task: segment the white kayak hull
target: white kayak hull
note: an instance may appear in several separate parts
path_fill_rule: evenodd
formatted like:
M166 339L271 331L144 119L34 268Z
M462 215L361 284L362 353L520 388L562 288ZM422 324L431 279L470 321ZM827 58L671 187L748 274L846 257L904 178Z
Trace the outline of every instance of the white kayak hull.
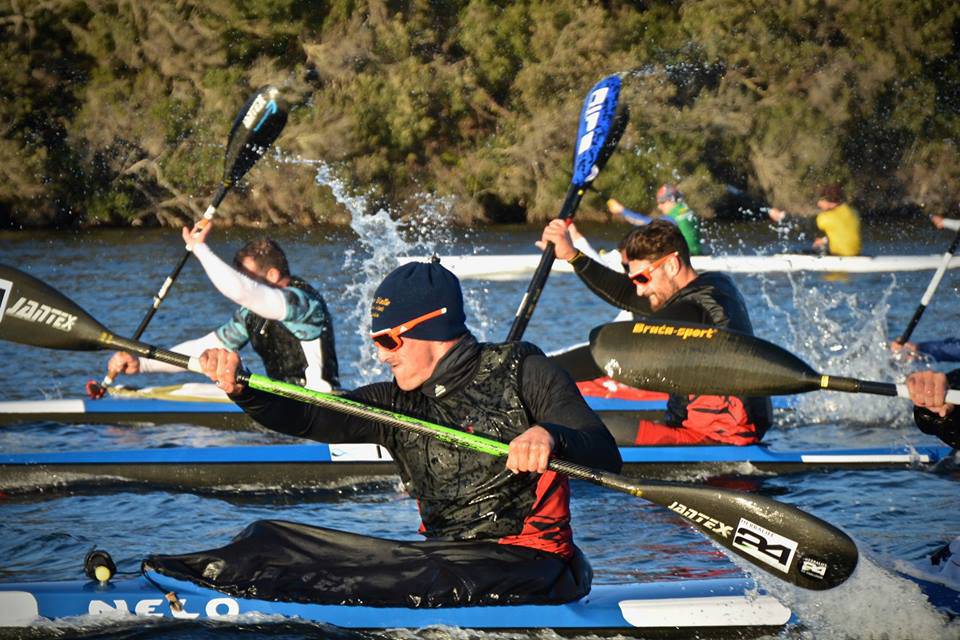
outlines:
M817 272L860 273L933 270L939 268L943 255L901 255L844 257L797 254L777 254L773 255L734 255L696 256L692 257L693 267L699 271L720 271L738 273L757 273L811 271ZM514 255L450 255L441 257L441 264L463 279L511 280L529 278L534 272L540 260L540 254L518 254ZM553 266L553 273L573 273L572 267L566 261L556 260ZM405 256L398 258L401 264L413 261L429 261L429 256ZM614 252L608 252L611 268L619 268L619 256ZM960 268L960 257L954 257L949 264L949 268Z

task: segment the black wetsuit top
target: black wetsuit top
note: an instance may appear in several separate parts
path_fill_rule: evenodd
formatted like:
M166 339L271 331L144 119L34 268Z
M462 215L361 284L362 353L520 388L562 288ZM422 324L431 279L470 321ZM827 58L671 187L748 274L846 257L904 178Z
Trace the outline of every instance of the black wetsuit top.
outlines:
M601 298L616 307L655 319L694 323L731 329L752 335L753 328L744 300L730 277L720 272L705 272L675 294L655 313L646 298L638 295L635 286L626 274L614 271L595 261L584 256L572 263L574 270L588 288ZM747 415L761 437L772 422L772 408L768 398L751 398L744 398ZM670 396L665 422L672 426L680 426L687 417L686 405L690 403L688 396Z

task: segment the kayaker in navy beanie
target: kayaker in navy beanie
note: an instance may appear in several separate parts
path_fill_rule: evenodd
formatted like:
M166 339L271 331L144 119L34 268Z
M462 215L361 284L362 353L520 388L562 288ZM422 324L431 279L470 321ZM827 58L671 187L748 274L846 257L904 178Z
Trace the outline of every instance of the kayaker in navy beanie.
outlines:
M508 460L455 448L431 438L239 386L235 380L240 356L224 349L209 350L201 356L202 369L256 421L275 431L320 441L378 443L391 452L407 491L417 500L425 541L400 542L274 521L256 522L227 547L195 554L154 557L146 562L158 570L233 594L292 601L422 607L566 602L588 594L593 572L575 545L570 520L568 479L546 469L550 456L616 473L622 463L612 435L584 402L571 378L530 343L480 344L467 330L459 280L438 263L408 263L391 272L378 287L372 305L372 335L381 361L390 366L395 380L364 386L346 394L354 400L509 443Z

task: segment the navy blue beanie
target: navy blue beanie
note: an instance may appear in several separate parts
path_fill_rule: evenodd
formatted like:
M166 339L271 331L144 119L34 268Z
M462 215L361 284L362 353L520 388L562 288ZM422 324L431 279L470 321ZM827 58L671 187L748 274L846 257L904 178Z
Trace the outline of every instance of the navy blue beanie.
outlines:
M437 262L426 263L412 262L399 267L386 276L375 292L371 311L373 332L395 327L441 308L447 308L447 313L421 323L403 335L416 339L438 341L450 340L467 332L461 286L456 276Z

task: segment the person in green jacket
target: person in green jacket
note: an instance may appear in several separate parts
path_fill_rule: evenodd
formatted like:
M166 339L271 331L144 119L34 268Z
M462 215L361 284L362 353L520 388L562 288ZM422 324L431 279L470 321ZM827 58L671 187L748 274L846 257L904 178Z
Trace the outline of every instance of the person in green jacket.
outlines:
M662 214L661 218L676 225L679 229L687 244L691 255L703 255L699 232L698 218L685 202L682 193L672 184L663 184L657 191L657 207ZM642 225L649 224L654 218L628 209L614 198L607 201L608 210L615 215L622 215L627 222L636 225Z
M657 207L664 216L676 224L687 243L691 255L701 255L702 251L699 230L699 221L696 215L685 202L682 193L673 184L663 184L656 193Z

